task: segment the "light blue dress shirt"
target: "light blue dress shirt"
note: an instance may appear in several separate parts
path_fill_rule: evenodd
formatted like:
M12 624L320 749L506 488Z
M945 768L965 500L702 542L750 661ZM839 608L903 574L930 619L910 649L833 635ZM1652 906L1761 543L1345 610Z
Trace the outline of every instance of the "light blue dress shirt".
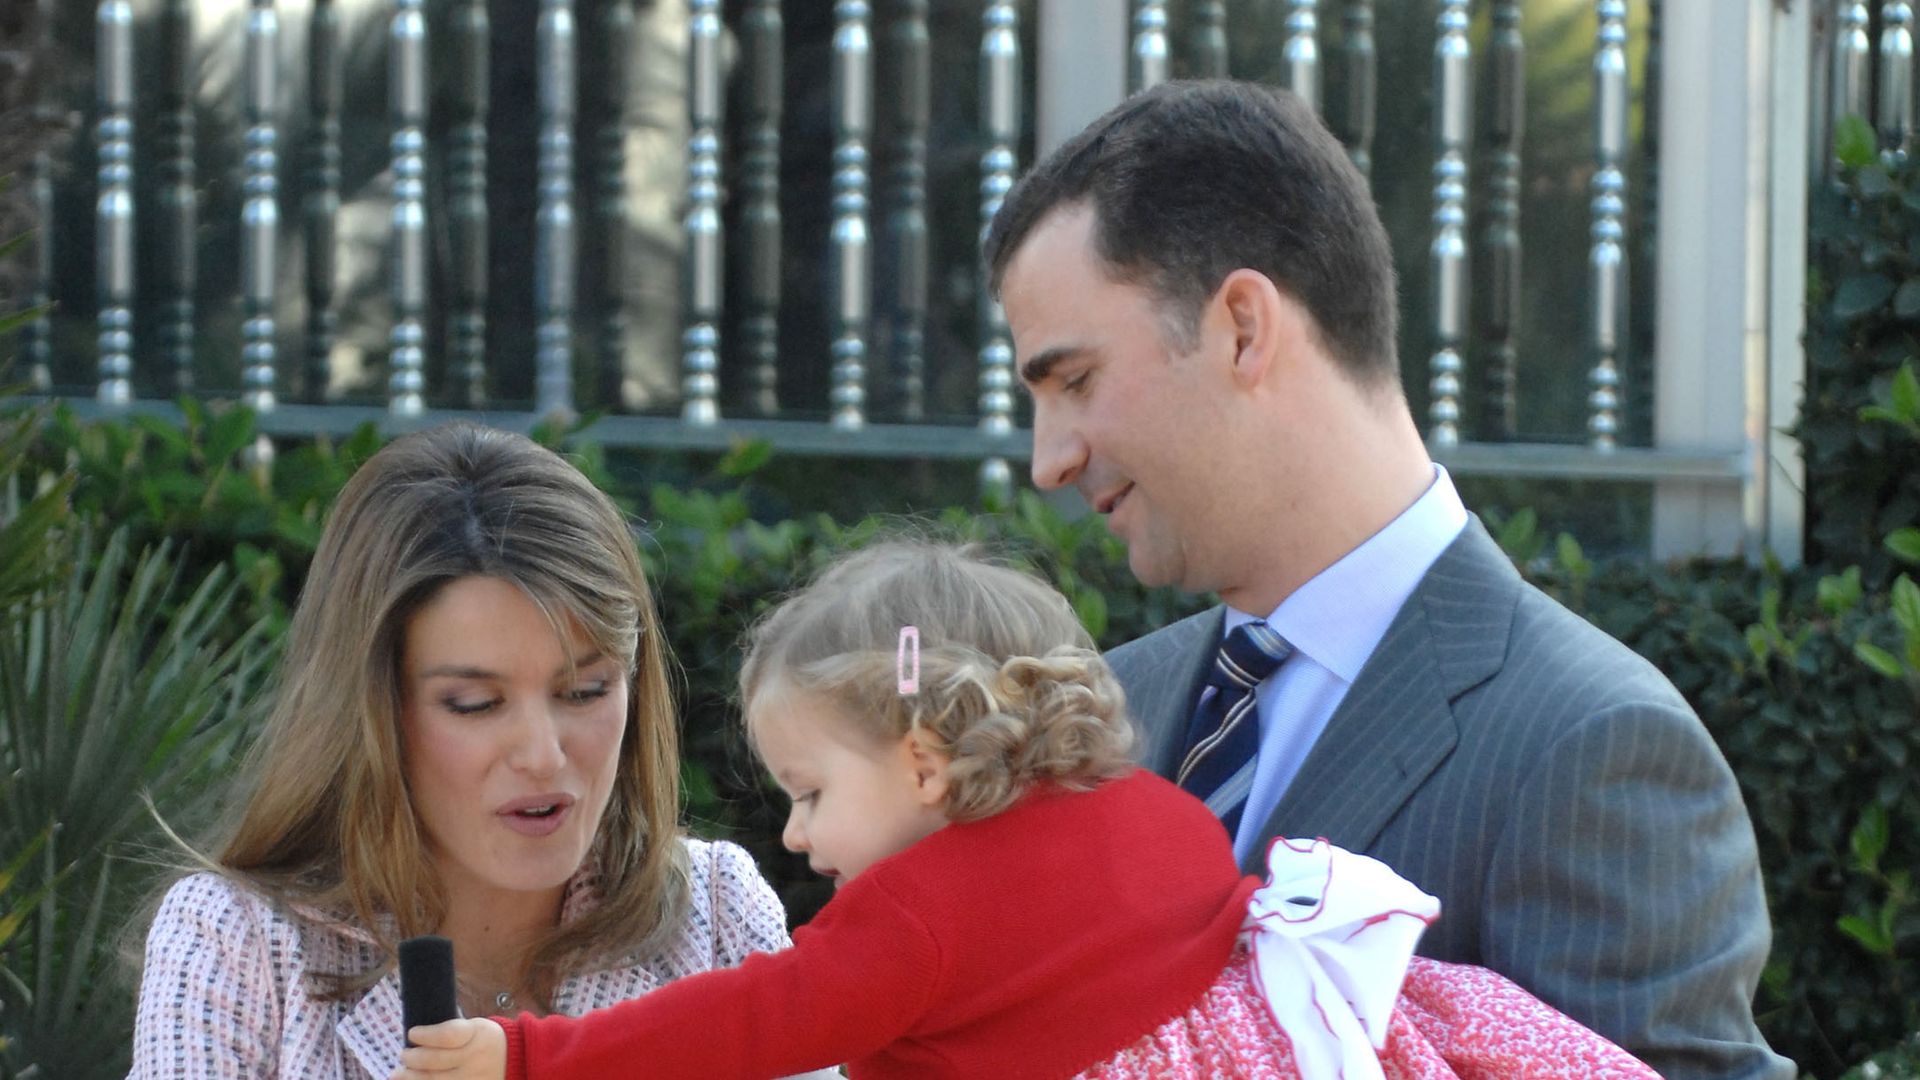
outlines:
M1244 861L1262 836L1266 822L1357 677L1421 578L1464 528L1469 518L1445 468L1434 464L1434 481L1419 499L1378 532L1294 591L1265 620L1294 646L1296 653L1255 688L1261 742L1253 780L1234 845L1237 857ZM1228 607L1224 627L1227 632L1257 617Z

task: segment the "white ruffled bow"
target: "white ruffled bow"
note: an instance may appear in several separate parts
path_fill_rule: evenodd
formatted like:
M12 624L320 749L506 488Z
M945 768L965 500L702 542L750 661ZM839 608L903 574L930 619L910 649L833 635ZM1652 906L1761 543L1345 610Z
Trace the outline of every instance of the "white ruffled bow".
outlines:
M1425 928L1439 915L1440 903L1375 859L1342 850L1321 839L1310 842L1279 838L1268 847L1269 883L1253 893L1243 930L1250 930L1254 978L1277 1024L1290 1037L1301 1080L1384 1080L1377 1053L1385 1047L1390 1021L1415 945Z

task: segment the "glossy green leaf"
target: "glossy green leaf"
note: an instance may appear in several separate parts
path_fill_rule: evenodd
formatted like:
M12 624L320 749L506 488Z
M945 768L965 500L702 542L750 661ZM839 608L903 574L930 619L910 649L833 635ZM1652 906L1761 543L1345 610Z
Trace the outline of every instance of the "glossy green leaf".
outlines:
M1893 953L1893 941L1876 920L1855 914L1840 917L1837 923L1839 929L1872 954L1884 956Z
M1891 608L1896 621L1909 638L1920 638L1920 587L1908 576L1902 575L1894 581L1891 591Z
M1893 309L1896 316L1902 319L1911 320L1920 319L1920 278L1910 277L1900 285L1893 298Z
M1906 527L1889 534L1883 543L1888 551L1907 562L1920 563L1920 527Z
M1878 872L1880 860L1886 849L1890 836L1890 825L1885 807L1874 802L1867 807L1850 835L1849 841L1856 868L1869 874Z
M1832 306L1834 316L1844 322L1851 322L1880 309L1885 305L1895 288L1893 281L1882 274L1870 273L1850 276L1841 281L1837 289Z
M1106 634L1109 613L1105 596L1096 588L1083 588L1075 591L1073 602L1073 607L1082 625L1093 638L1098 639Z
M770 441L762 439L738 441L718 464L717 470L721 475L735 479L746 478L756 473L767 465L773 458L773 447Z
M1920 376L1916 376L1913 364L1909 362L1902 364L1889 383L1888 400L1893 411L1901 417L1909 421L1920 419Z
M1898 679L1903 677L1903 670L1900 662L1894 655L1878 645L1863 640L1854 644L1854 652L1857 658L1879 673L1890 678Z
M1529 557L1537 526L1537 513L1529 507L1515 512L1501 524L1497 539L1503 550L1512 558L1523 560Z
M241 449L254 440L256 418L252 409L245 406L237 406L227 410L214 419L206 432L205 452L209 465L229 464Z
M1848 567L1842 574L1823 576L1817 584L1817 600L1823 612L1830 617L1837 616L1853 610L1859 605L1864 596L1860 567Z
M1877 136L1867 120L1856 114L1848 114L1836 122L1834 130L1834 151L1836 160L1845 167L1858 169L1873 163L1877 154Z

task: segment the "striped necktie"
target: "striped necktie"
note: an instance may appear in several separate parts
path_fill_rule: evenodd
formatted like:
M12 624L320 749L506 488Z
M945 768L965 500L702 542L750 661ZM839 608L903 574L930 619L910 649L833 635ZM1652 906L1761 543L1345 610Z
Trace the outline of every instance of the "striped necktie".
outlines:
M1262 620L1240 625L1227 635L1210 670L1189 728L1186 754L1175 777L1179 786L1203 799L1223 824L1230 837L1236 836L1253 779L1260 742L1255 687L1293 653L1293 647Z

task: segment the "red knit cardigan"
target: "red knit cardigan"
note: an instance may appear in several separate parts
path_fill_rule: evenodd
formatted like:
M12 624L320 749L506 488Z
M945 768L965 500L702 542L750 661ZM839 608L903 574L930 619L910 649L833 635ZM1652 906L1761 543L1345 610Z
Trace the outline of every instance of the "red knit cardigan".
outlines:
M1256 881L1239 875L1225 832L1201 803L1157 776L1137 772L1084 793L1040 789L994 818L948 826L855 877L780 953L753 955L737 968L690 977L582 1018L527 1016L508 1022L508 1080L701 1077L757 1080L848 1062L855 1079L997 1077L1060 1080L1102 1061L1192 1005L1225 968Z

